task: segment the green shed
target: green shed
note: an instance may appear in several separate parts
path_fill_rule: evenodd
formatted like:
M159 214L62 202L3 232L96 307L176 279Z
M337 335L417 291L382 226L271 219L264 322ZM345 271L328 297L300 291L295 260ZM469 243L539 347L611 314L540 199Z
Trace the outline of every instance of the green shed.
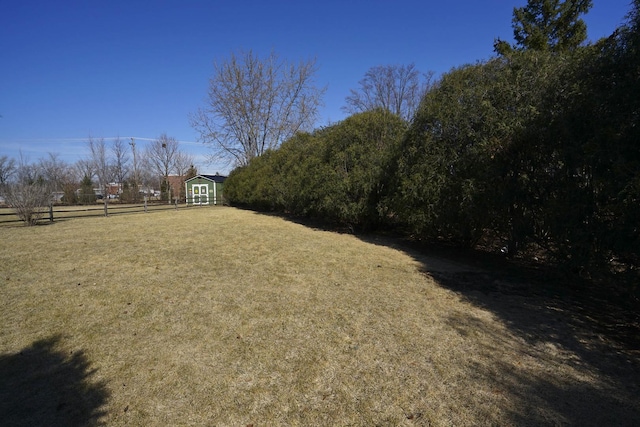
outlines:
M185 185L186 203L189 205L213 205L222 204L223 200L223 184L226 177L217 174L215 175L198 175L185 181Z

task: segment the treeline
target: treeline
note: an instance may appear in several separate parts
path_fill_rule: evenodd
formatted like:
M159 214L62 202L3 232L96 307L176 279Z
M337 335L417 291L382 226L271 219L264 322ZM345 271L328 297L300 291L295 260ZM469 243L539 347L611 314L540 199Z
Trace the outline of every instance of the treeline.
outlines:
M0 195L11 205L24 202L20 198L21 194L32 193L36 189L27 187L39 187L37 192L42 194L41 206L47 206L52 202L68 204L90 204L96 202L98 197L113 196L124 202L140 202L144 194L153 194L155 189L160 189L162 199L166 201L171 190L172 196L184 198L184 185L173 185L177 188L169 188L169 175L176 175L182 179L197 175L193 156L182 150L175 138L163 134L157 139L146 143L141 150L132 137L130 142L120 138L116 138L109 142L102 138L87 138L88 156L70 164L61 159L59 154L51 152L33 163L21 155L17 160L4 155L0 156Z
M233 171L225 184L226 197L233 204L315 218L363 230L393 226L418 239L442 239L463 246L489 245L513 256L543 256L576 272L613 271L627 276L631 283L637 283L640 246L640 63L639 1L635 0L627 22L611 36L596 43L574 49L502 49L500 55L480 63L458 67L442 76L427 92L410 123L382 109L354 115L334 125L308 133L300 133L273 150Z
M160 199L165 201L185 199L184 180L197 175L197 171L193 164L193 157L179 148L179 141L163 133L159 138L148 143L143 150L138 149L133 138L128 142L116 137L110 144L103 138L96 139L89 137L87 141L88 157L80 159L73 165L63 161L57 153L50 153L33 164L21 155L18 161L5 155L0 156L0 205L7 205L14 209L19 218L27 225L36 224L45 207L55 204L92 204L101 198L105 204L112 198L125 203L137 203L157 193L155 189L160 188ZM173 184L170 179L172 174L176 175Z

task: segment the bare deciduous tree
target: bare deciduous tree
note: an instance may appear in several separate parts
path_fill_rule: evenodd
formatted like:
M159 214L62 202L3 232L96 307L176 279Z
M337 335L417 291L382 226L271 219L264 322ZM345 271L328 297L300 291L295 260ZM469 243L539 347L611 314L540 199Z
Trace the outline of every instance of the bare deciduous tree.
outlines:
M15 160L5 155L0 156L0 187L7 183L14 174L16 170Z
M118 137L113 141L112 148L113 160L113 172L115 180L121 187L129 174L129 155L128 150L126 147L126 143Z
M93 163L88 159L79 159L75 164L74 168L76 171L76 176L79 182L86 177L92 180L95 175L95 169Z
M178 152L175 159L175 168L176 175L180 177L179 181L180 185L180 188L174 189L182 200L186 196L185 191L184 185L189 170L194 167L194 159L192 155L182 152Z
M46 184L40 180L35 182L16 182L7 185L5 189L5 197L7 202L13 209L18 217L27 225L35 225L42 216L45 211L44 207L48 206L51 200L51 194Z
M191 124L200 133L200 140L212 148L211 160L224 161L238 165L247 164L251 159L264 153L268 149L275 148L285 140L302 130L310 130L314 123L324 90L314 86L314 76L316 69L315 60L303 61L296 64L281 60L273 51L267 58L261 58L251 51L232 54L226 61L214 63L214 74L209 80L209 91L206 106L191 116Z
M113 179L114 167L108 152L107 145L104 138L95 139L89 136L88 144L90 152L90 160L94 169L97 180L106 204L109 196L109 184Z
M363 79L358 82L360 87L356 90L352 89L346 99L347 106L343 107L343 111L352 114L381 108L389 111L399 116L406 121L411 120L424 95L430 86L433 73L421 74L413 63L406 66L391 65L377 66L368 69Z
M162 134L159 138L149 144L146 151L146 157L153 169L158 175L166 178L174 169L175 165L176 157L179 151L179 142L173 137L169 137L165 134Z
M178 152L176 156L174 165L174 169L177 175L181 176L185 176L189 168L193 167L194 163L194 157L191 155L184 152Z
M44 207L48 206L51 200L51 193L43 178L39 175L36 167L28 162L21 152L19 161L15 172L16 180L5 185L3 192L7 203L12 207L18 217L27 225L35 225L44 212Z
M155 173L162 178L162 183L161 187L165 187L167 192L170 192L168 177L175 169L176 162L179 152L179 142L173 137L169 137L163 133L157 140L153 141L147 146L146 155L146 159L149 164Z
M29 159L20 150L18 162L15 173L15 178L18 183L26 183L28 184L36 182L39 178L38 173L38 169L35 165L30 163Z
M52 193L53 199L55 202L64 200L65 203L74 203L76 200L76 191L80 181L76 176L77 175L71 166L59 158L59 154L55 153L48 153L47 157L40 159L38 163L38 172Z
M59 154L49 152L46 158L39 159L38 167L41 175L50 187L50 190L56 192L61 190L67 168L67 164L59 158Z

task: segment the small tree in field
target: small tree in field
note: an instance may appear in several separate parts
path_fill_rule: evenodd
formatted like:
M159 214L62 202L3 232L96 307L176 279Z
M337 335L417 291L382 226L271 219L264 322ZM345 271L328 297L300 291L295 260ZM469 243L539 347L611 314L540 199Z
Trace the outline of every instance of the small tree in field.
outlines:
M40 218L51 201L51 188L34 165L28 163L28 160L20 154L20 158L17 166L15 169L15 180L4 185L3 192L6 201L13 209L18 217L28 226L35 225Z
M35 182L25 183L15 183L7 185L4 192L7 203L12 207L18 217L28 226L35 225L42 216L51 200L49 189L41 179Z

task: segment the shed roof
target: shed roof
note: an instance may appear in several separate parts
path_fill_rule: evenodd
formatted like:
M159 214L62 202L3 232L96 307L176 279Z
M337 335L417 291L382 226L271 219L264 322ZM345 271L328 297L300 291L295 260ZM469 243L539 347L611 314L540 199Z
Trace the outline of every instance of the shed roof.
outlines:
M203 178L217 183L221 183L225 182L223 181L228 177L217 174L213 175L200 174L187 180L184 182L188 182L190 181L199 178Z

